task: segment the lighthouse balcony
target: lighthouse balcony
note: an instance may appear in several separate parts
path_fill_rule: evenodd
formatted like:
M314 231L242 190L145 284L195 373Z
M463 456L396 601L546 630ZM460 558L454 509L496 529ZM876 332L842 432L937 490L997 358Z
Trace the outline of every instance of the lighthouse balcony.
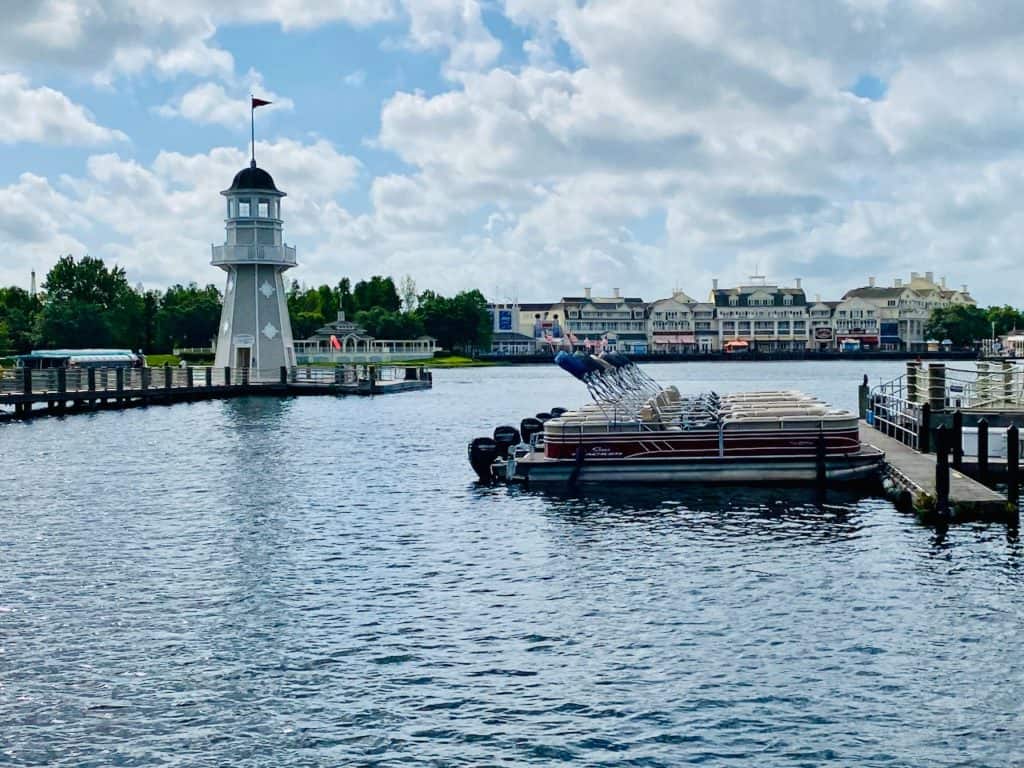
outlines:
M214 245L212 249L211 265L219 266L251 263L281 265L291 267L297 265L296 251L295 247L286 245Z

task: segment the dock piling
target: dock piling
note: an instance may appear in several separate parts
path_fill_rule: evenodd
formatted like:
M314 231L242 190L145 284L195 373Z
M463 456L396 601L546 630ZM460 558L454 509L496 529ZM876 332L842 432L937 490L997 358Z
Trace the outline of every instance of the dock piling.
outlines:
M987 420L982 418L977 421L977 455L978 479L983 483L987 483L989 472L989 429Z
M931 449L931 408L930 403L924 402L921 407L920 414L920 421L918 425L918 451L925 454L929 453Z
M936 507L939 514L944 517L948 516L950 511L949 497L950 483L949 448L949 434L944 426L939 426L936 432L936 474L935 478L936 498Z
M1007 443L1007 499L1014 508L1019 508L1020 465L1020 445L1019 430L1015 423L1011 423L1006 433Z
M860 419L865 419L869 406L869 392L868 377L865 373L863 381L860 385L858 391L859 415Z
M952 466L959 471L963 465L963 412L958 408L953 415L951 440L952 446Z
M826 446L825 435L820 429L816 441L816 480L819 488L825 488L827 481Z

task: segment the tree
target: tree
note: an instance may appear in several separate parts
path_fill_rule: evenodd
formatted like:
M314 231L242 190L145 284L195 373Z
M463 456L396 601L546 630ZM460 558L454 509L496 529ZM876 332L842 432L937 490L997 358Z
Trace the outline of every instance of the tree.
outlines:
M5 337L0 343L4 346L3 354L23 354L29 352L33 345L34 324L41 308L41 304L38 297L31 296L28 292L19 287L0 288L0 320L5 326Z
M924 330L926 337L942 341L949 339L956 347L967 347L990 335L990 324L985 310L976 306L958 304L934 309Z
M115 266L108 270L102 259L86 256L76 262L73 256L69 255L59 259L49 272L43 284L45 295L42 310L35 322L35 339L41 346L62 347L105 347L114 345L135 348L141 344L142 299L129 285L123 268Z
M217 333L223 300L216 286L209 284L202 289L192 282L189 286L175 285L168 289L160 299L159 309L156 313L156 330L157 346L164 351L170 351L176 347L208 347Z
M369 310L379 307L391 312L398 312L401 307L401 301L394 283L391 277L372 276L369 281L361 281L356 284L353 290L353 298L356 311L361 310Z
M407 314L415 311L417 304L417 293L416 284L412 276L407 274L401 278L399 285L399 292L401 296L402 304L402 308Z
M990 324L990 333L991 331L991 324L995 322L995 335L1002 335L1016 329L1024 329L1024 315L1018 310L1008 305L1000 307L994 306L989 308L986 313L986 318Z
M420 317L427 333L437 339L441 347L453 350L473 351L489 345L491 336L491 321L485 297L477 290L459 293L453 298L449 299L428 290L420 295L416 314Z

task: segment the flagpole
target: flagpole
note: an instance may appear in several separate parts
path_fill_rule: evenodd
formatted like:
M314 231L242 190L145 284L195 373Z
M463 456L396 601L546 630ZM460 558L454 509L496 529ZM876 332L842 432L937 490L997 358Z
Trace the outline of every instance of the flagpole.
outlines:
M255 106L253 101L254 97L251 93L250 96L250 105L251 127L251 163L254 168L255 166L255 149L254 126L254 114Z

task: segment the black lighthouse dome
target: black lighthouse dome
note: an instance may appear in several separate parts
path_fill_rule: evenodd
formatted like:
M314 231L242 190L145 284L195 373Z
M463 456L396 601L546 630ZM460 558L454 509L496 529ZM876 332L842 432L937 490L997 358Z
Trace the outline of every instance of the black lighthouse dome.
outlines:
M266 171L256 166L254 160L249 167L243 169L236 174L231 185L227 191L244 190L255 190L276 192L280 193L271 175Z

